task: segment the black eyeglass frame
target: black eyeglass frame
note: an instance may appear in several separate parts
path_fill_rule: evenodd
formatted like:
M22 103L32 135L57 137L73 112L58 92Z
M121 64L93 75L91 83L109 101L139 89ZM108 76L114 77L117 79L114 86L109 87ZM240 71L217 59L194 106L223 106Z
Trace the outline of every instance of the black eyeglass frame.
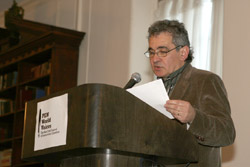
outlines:
M168 55L166 54L180 47L183 48L181 47L185 47L183 45L179 45L174 48L167 51L163 51L153 52L150 53L150 50L147 50L144 54L147 58L151 58L154 57L155 53L158 57L165 57ZM163 56L159 56L159 54L160 52L166 55ZM150 54L153 54L151 57Z

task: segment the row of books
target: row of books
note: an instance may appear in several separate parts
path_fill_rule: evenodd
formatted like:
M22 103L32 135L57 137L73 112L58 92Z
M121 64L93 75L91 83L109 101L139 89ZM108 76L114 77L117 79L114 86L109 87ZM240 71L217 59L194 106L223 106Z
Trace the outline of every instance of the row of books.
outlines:
M50 94L50 88L51 87L47 86L43 88L36 87L32 86L25 86L24 88L20 89L19 104L19 109L21 109L25 107L25 103L28 101L42 97ZM0 98L0 116L14 111L15 109L15 101L14 101L10 99Z
M17 71L13 71L5 74L0 75L0 90L5 89L9 87L13 86L17 83L17 79L18 73ZM46 61L48 62L43 63L32 68L31 69L32 77L35 78L41 77L41 76L49 74L51 70L51 61Z
M44 63L36 66L32 68L31 69L32 77L35 78L36 78L49 74L51 70L51 61L48 61Z
M0 116L4 114L9 113L13 111L14 103L13 105L14 102L10 99L2 99L4 98L0 99Z
M36 87L32 86L26 86L21 89L20 88L19 104L19 108L21 109L25 107L25 103L28 101L42 97L50 94L50 88L51 87L47 86L43 88ZM15 101L14 101L10 99L0 98L0 116L14 111L15 109Z
M1 75L0 76L0 90L13 86L17 83L17 78L18 72L16 71L8 73Z
M0 152L0 167L10 167L11 165L12 150L13 149L6 149L1 151Z
M19 108L24 108L25 106L25 102L35 99L42 97L49 94L49 91L50 87L41 88L37 87L29 86L25 86L24 88L20 90L19 106L20 104Z

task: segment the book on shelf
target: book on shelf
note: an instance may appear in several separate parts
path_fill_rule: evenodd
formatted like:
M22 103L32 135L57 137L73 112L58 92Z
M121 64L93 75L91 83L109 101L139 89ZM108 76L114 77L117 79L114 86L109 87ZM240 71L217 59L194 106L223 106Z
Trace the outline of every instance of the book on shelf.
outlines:
M46 95L46 91L44 87L44 89L39 87L29 86L25 86L24 88L20 90L20 108L24 108L25 107L25 103L30 100L36 99L42 97Z
M12 135L11 130L8 124L2 124L0 128L0 141L3 140L10 138Z
M12 103L14 103L13 100L10 99L0 98L0 116L7 113L13 112L13 110L14 104Z
M20 92L20 99L19 106L20 104L19 108L21 109L25 107L25 102L30 101L28 100L32 100L32 91L31 90L21 89Z
M0 90L4 89L3 88L3 80L4 82L3 77L5 75L0 75Z
M13 86L17 83L17 79L18 73L17 71L14 71L12 72L0 75L0 90L3 89Z
M8 138L8 130L9 129L5 128L0 127L0 141L5 139Z
M45 86L44 91L45 89L45 95L49 95L50 93L50 86Z
M12 150L13 149L6 149L1 151L0 152L0 167L10 167L11 165Z
M36 78L49 74L51 70L51 62L50 60L46 62L36 66L32 68L31 67L31 72L33 76L33 78Z

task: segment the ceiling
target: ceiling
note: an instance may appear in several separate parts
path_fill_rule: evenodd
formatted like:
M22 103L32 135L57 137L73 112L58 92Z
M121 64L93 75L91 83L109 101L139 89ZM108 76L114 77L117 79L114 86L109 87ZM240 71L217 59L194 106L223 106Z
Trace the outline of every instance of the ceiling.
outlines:
M7 10L12 6L13 2L13 0L0 0L0 13ZM20 1L23 1L21 0L17 0L15 1L19 4Z

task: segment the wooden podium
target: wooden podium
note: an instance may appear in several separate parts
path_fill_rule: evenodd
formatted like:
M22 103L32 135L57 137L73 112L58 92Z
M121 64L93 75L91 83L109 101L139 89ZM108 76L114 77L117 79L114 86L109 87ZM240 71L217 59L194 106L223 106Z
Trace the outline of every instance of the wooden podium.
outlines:
M38 99L26 103L24 131L23 138L22 159L27 161L48 162L59 162L61 167L83 167L87 166L96 167L139 167L146 163L165 164L175 164L193 162L197 162L198 158L197 149L198 145L193 135L187 131L185 127L175 120L171 120L145 103L121 88L103 84L85 84L80 86L63 91ZM48 148L34 152L34 145L37 109L37 103L64 94L68 94L68 121L66 145Z

